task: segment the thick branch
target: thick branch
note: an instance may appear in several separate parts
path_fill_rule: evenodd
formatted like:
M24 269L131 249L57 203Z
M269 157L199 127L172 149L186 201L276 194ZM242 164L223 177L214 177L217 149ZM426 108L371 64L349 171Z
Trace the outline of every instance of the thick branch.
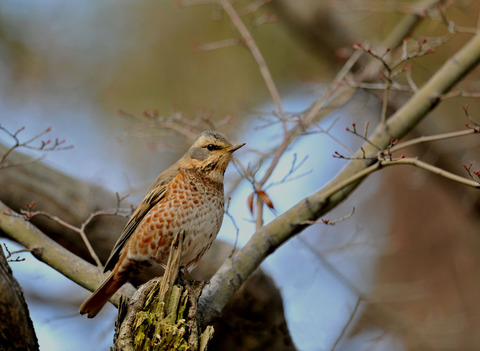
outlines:
M21 216L6 214L10 209L0 201L0 231L5 233L6 235L30 250L36 258L47 264L78 284L92 291L96 289L103 281L103 275L99 268L87 262L66 249L48 237ZM135 290L130 284L127 284L112 298L113 304L118 305L120 294L131 296Z
M0 291L2 292L0 295L0 350L38 350L39 346L26 303L24 298L22 289L14 277L10 268L4 256L2 247L0 245Z
M372 164L373 160L352 160L347 165L327 186L302 201L255 233L245 247L238 251L222 265L217 273L213 276L209 285L205 288L201 297L198 316L204 324L209 322L218 316L234 292L240 287L243 282L261 263L265 258L291 237L305 229L305 221L317 219L346 199L360 183L362 179L357 180L331 194L331 189L347 179L364 170ZM400 109L388 120L386 126L380 125L370 139L373 144L386 148L389 144L392 138L399 139L407 133L430 111L436 106L442 95L450 90L452 86L459 82L480 61L480 35L476 35L454 56L446 62L426 84ZM362 147L368 155L375 155L377 151L370 144L366 143ZM363 156L363 152L359 149L355 155L359 158Z

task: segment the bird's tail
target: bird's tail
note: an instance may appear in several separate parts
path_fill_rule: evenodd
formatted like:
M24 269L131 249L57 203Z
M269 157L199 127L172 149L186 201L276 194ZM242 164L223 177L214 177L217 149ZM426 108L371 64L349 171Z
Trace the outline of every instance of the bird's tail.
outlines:
M117 275L117 269L115 268L109 275L100 287L86 300L83 303L80 307L80 314L87 314L88 318L94 318L97 314L121 286L126 282L125 275Z

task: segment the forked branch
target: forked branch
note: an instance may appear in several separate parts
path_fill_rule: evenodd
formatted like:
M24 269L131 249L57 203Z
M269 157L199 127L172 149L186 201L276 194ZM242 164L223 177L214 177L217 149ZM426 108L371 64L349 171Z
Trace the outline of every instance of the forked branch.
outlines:
M230 298L243 282L261 263L264 259L290 238L304 230L307 226L304 221L316 220L340 203L350 195L366 176L371 173L368 167L378 167L375 160L366 159L362 161L354 160L349 161L345 168L325 187L301 201L267 225L257 230L245 246L224 262L203 292L200 300L199 317L202 323L207 323L218 316ZM378 126L369 140L374 144L384 149L390 144L392 139L399 139L405 135L431 111L438 103L442 95L446 93L480 62L480 35L475 35L470 41L439 69L436 73L415 95L387 120L387 124ZM367 156L375 155L377 151L368 143L364 143L363 148ZM356 154L359 159L364 153L359 149Z

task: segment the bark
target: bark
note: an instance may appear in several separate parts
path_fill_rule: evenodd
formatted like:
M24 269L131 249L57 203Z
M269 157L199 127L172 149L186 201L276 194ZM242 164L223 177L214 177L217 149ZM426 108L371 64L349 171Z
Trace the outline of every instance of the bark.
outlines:
M5 257L2 249L0 246L0 291L2 292L0 295L0 350L38 350L39 347L27 305L24 298L22 289L14 277Z

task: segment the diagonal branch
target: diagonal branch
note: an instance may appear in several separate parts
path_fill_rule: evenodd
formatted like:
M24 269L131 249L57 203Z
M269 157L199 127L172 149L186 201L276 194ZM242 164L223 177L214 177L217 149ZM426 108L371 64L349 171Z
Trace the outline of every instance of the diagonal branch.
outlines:
M8 214L14 212L2 202L0 202L0 232L4 233L28 249L38 259L61 273L68 278L80 285L92 291L96 289L103 281L103 276L100 269L77 256L48 237L28 221L25 221L21 215L15 216ZM135 290L132 285L128 284L122 287L112 299L113 302L117 307L121 293L128 296L132 296Z
M245 246L224 262L203 292L200 301L198 316L202 324L206 323L219 316L226 303L243 282L263 261L271 253L293 236L304 230L307 226L304 221L317 219L346 199L362 181L364 177L360 178L337 190L337 185L364 170L376 162L375 160L352 160L347 165L334 179L322 189L303 200L267 225L259 229ZM432 110L436 107L442 96L464 77L480 60L480 35L476 34L467 44L445 63L427 83L383 125L379 125L370 139L375 145L385 148L390 144L392 138L398 139L404 136ZM363 147L367 155L375 155L377 151L366 142ZM360 159L363 155L362 150L358 150L356 154Z

